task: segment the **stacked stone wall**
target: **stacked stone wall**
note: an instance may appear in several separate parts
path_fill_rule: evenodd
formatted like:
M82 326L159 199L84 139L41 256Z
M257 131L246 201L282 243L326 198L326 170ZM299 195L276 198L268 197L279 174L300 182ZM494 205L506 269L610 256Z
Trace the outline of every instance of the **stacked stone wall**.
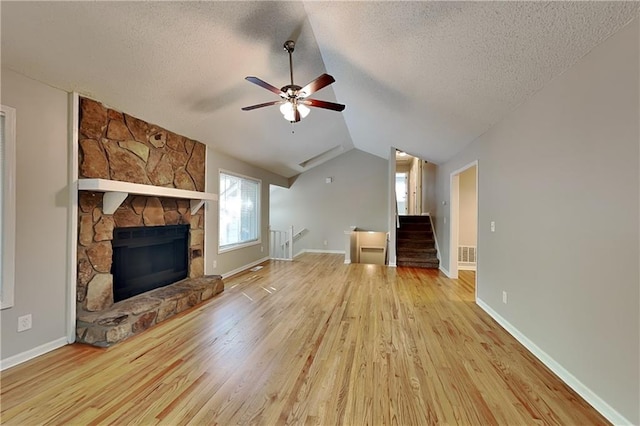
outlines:
M205 145L118 111L109 108L93 100L81 98L79 124L79 177L104 179L203 192L205 184ZM189 278L202 277L204 272L204 213L202 208L192 216L189 200L142 196L129 196L112 215L104 214L102 206L103 194L98 192L80 191L79 195L77 288L76 292L79 316L87 312L100 312L113 306L113 277L111 273L113 231L115 227L156 226L182 224L190 224L189 269Z

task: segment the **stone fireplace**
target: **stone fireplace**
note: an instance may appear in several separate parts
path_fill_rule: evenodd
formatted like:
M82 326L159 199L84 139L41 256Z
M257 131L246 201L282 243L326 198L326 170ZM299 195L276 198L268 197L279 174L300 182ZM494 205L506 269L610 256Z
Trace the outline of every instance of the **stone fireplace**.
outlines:
M204 193L205 175L205 147L201 142L194 141L128 115L108 108L96 101L80 97L79 138L79 180L92 180L125 182L151 189L172 188L177 197L130 194L112 211L106 192L79 190L77 289L77 340L99 346L108 346L147 328L222 291L223 285L219 276L204 277L204 209L181 197L181 190L187 194ZM180 227L185 234L183 254L179 249L173 254L167 252L154 255L152 250L132 250L121 252L120 236L133 235L135 230L148 234L154 232L166 240L166 234ZM136 269L149 266L152 279L145 278L144 286L161 288L135 295L128 290L118 291L114 300L114 267L122 267L128 261L137 262ZM185 256L184 271L166 272L177 267L169 264L173 255ZM155 275L163 271L166 276L160 284L153 282ZM148 252L152 256L146 260L142 257ZM170 278L174 272L175 284ZM139 277L128 277L136 281Z

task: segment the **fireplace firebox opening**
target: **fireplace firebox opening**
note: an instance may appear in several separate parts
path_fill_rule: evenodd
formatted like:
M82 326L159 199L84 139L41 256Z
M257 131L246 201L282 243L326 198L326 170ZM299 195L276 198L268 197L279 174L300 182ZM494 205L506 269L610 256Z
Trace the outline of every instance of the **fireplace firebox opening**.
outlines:
M189 225L169 225L169 226L135 227L115 228L112 241L113 253L112 268L114 303L151 290L171 284L188 276Z

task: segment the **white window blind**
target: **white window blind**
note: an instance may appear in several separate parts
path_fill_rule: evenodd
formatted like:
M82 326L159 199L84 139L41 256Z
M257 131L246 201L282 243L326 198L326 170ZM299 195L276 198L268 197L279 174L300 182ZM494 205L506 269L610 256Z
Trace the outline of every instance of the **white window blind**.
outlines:
M261 181L221 171L220 176L219 203L219 247L222 251L255 243L260 241L260 191Z

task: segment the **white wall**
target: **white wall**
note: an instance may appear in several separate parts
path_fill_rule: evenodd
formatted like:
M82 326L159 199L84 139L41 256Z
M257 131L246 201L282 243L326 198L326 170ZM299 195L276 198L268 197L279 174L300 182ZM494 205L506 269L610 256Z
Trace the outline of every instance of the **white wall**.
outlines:
M345 251L345 237L344 232L350 226L373 231L387 231L388 210L387 201L388 161L364 152L353 149L298 176L289 189L273 188L271 196L271 225L273 229L286 229L293 225L295 231L306 227L309 232L294 244L294 254L307 249L320 250ZM327 177L334 178L332 183L324 183Z
M477 242L477 211L476 188L476 167L473 166L460 173L459 182L459 226L458 245L463 246L476 246Z
M261 180L261 243L254 245L218 254L218 202L210 203L205 211L206 230L205 251L206 260L205 273L224 275L260 261L269 256L268 232L269 222L270 184L288 186L288 179L253 166L207 147L207 191L219 194L219 173L220 169Z
M1 311L1 339L0 356L2 360L44 345L61 345L66 341L66 305L68 252L67 245L68 183L68 98L66 93L20 75L2 68L1 83L1 103L16 108L16 256L15 279L15 306ZM17 334L17 317L32 313L33 328Z
M595 49L447 163L439 167L437 229L440 249L449 251L448 207L440 203L449 200L449 177L451 172L477 159L479 166L478 299L573 377L571 385L582 390L597 408L619 423L640 423L640 376L639 171L639 26L636 20ZM508 291L508 304L501 303L502 291ZM496 221L496 233L490 233L489 222ZM443 256L444 267L448 266L448 256Z

